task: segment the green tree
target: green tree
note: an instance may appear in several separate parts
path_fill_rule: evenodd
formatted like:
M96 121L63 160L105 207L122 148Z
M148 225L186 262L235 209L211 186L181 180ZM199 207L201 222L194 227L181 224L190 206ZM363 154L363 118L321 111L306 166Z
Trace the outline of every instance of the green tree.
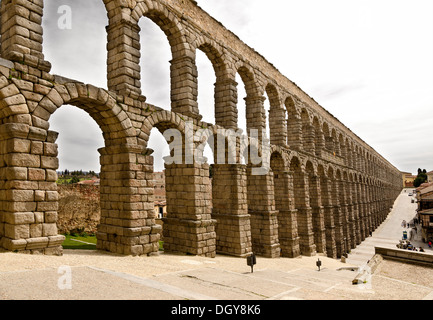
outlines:
M74 175L70 181L69 183L72 184L77 183L81 180L77 177L79 176Z
M426 169L420 170L422 169L418 168L418 174L414 181L413 185L417 188L418 187L427 180L427 176L426 171L427 173Z

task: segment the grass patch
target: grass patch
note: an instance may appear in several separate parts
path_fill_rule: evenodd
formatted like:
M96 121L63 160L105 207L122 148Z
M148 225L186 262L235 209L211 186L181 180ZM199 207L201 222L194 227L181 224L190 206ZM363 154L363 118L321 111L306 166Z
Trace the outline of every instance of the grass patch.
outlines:
M79 249L92 250L96 250L96 236L92 235L91 236L87 235L65 235L66 239L64 241L62 245L64 249Z
M92 250L96 250L96 246L97 240L95 235L89 235L83 234L79 235L75 234L66 234L65 237L66 237L62 245L64 249L77 249ZM163 246L163 241L159 241L159 251L164 251ZM87 242L85 243L82 242ZM86 243L91 243L89 244Z

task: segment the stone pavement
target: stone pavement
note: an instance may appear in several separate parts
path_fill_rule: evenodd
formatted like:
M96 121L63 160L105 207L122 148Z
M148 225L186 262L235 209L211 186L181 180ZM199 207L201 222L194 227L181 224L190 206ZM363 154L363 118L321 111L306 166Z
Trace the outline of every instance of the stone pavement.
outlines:
M380 263L374 274L370 274L365 283L356 285L351 284L361 268L372 256L372 249L375 245L395 247L402 234L401 220L412 218L416 207L403 192L397 200L391 214L372 236L352 251L346 263L319 255L311 257L285 258L274 259L257 257L257 262L252 273L245 259L218 255L214 258L193 256L164 254L148 257L128 257L96 251L65 250L64 255L59 257L21 254L8 252L0 253L0 300L152 300L179 301L196 300L216 302L241 300L250 301L281 300L382 300L433 299L433 268L428 268L385 260ZM320 272L315 264L319 258L322 262Z

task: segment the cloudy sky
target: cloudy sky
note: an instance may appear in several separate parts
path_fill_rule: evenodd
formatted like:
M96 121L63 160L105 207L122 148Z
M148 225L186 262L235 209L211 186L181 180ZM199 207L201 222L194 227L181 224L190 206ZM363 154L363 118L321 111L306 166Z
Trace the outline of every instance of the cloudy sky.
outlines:
M201 7L269 61L284 75L294 82L334 116L400 170L415 173L418 168L433 170L433 53L433 0L267 0L196 0ZM51 72L106 88L106 33L107 17L101 0L45 0L44 33L44 55L54 65ZM68 169L99 170L98 148L103 146L101 131L84 111L65 105L51 117L51 129L59 132L60 170ZM169 69L170 51L166 37L149 19L140 20L142 53L142 90L148 102L169 110ZM210 62L200 51L197 58L199 77L199 108L206 121L213 122L213 86L215 79ZM155 170L162 170L161 156L166 154L167 148L161 148L160 135L152 130L151 142L157 164ZM63 22L68 12L62 10L62 4L71 7L71 24L66 26ZM240 117L244 117L243 105L239 104ZM239 88L239 97L245 96L244 90ZM245 128L244 120L238 126Z

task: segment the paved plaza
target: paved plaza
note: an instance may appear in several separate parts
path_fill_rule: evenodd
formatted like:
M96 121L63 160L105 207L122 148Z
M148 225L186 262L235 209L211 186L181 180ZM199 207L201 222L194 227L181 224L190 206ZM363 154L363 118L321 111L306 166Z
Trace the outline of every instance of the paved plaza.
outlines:
M429 268L383 260L365 284L353 285L352 281L359 271L374 254L374 245L395 247L401 237L403 229L401 222L404 218L407 222L415 216L416 203L412 203L407 193L402 192L396 201L392 212L377 230L360 245L351 252L346 262L319 255L311 257L285 258L274 259L258 257L253 270L247 265L246 259L218 255L214 258L183 255L160 254L156 256L136 257L118 255L106 252L94 251L65 250L63 256L30 255L7 252L0 253L0 299L7 300L23 299L28 300L40 299L61 300L114 300L207 300L211 301L250 300L324 300L433 299L433 273L433 268ZM316 265L318 258L323 263L319 271ZM425 247L427 253L432 251Z

